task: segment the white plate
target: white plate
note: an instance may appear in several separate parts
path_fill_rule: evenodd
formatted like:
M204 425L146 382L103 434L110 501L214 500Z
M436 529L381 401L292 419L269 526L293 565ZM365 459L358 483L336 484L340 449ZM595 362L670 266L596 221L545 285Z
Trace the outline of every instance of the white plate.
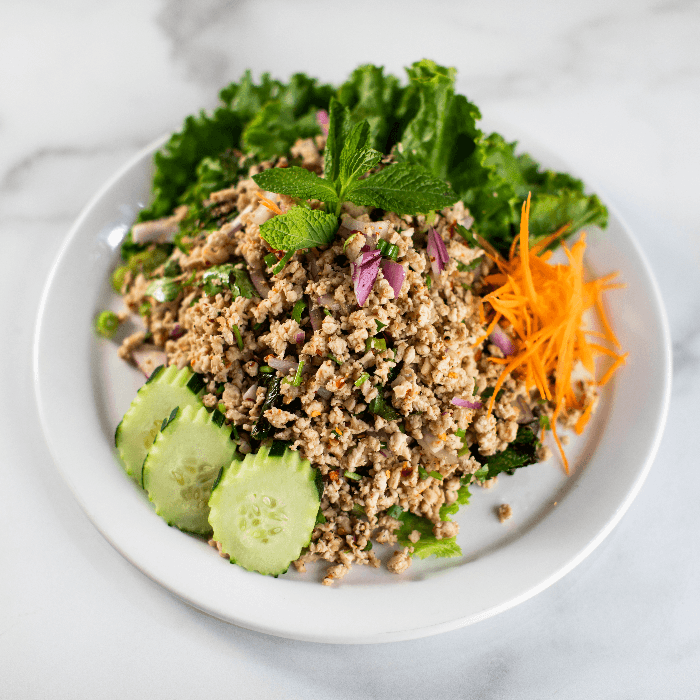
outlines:
M149 196L152 154L162 140L135 157L92 199L68 235L46 286L38 318L34 352L36 393L45 436L57 465L88 516L109 542L140 570L197 609L247 628L294 639L340 643L387 642L421 637L464 626L510 608L549 586L579 563L614 527L642 485L660 441L670 393L670 338L659 293L648 266L630 232L613 211L607 232L590 231L587 262L597 276L617 269L628 287L608 294L608 310L623 347L630 351L630 359L604 393L601 407L585 436L569 448L574 474L566 478L557 459L502 477L494 490L475 488L471 504L460 511L462 559L418 561L400 578L385 571L356 567L335 587L321 587L322 567L303 575L291 572L277 579L250 573L224 562L206 543L168 527L155 515L146 497L122 472L113 445L114 430L143 379L116 356L116 344L96 338L91 329L96 312L106 307L120 308L108 280L118 261L120 241ZM493 511L501 503L511 503L515 517L501 526ZM530 150L550 164L554 160Z

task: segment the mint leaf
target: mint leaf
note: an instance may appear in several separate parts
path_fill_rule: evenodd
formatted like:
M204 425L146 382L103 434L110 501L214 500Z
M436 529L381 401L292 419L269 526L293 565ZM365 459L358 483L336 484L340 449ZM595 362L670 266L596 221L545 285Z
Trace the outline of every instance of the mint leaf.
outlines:
M286 168L272 168L253 176L253 180L264 190L302 199L315 199L329 203L335 203L339 200L337 193L332 183L301 167L291 166Z
M347 192L346 197L354 204L379 207L403 215L414 215L449 206L457 201L457 197L444 182L419 166L403 163L399 163L361 180Z
M370 132L368 123L364 121L355 126L348 135L340 155L339 170L339 180L344 188L376 165L381 159L381 154L367 145Z
M313 210L298 206L293 208L284 214L276 216L264 223L260 228L260 235L273 249L287 251L291 251L331 244L338 227L338 220L336 216L319 210Z
M426 518L415 515L409 512L404 512L398 519L403 523L397 532L398 543L402 546L414 548L413 556L423 559L433 555L439 558L449 558L461 556L463 551L456 542L456 537L438 540L434 535L432 522ZM407 537L415 530L419 531L421 536L417 543L412 543Z
M260 296L252 283L246 270L229 263L210 267L203 275L200 283L207 295L213 296L220 292L225 288L231 290L234 299L242 296L247 299L251 299L254 296ZM233 281L230 280L233 275Z

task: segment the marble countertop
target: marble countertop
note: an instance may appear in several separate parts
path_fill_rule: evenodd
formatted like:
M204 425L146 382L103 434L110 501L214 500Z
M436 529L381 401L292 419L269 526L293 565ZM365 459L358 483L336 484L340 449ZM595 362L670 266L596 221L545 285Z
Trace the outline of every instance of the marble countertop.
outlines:
M325 699L454 697L499 699L697 698L700 686L700 523L696 501L700 485L697 393L700 389L700 217L698 207L700 80L700 5L694 1L491 2L353 2L351 12L338 4L302 1L147 0L101 3L84 0L30 0L0 4L0 236L3 246L0 364L4 389L0 425L0 695L4 698L204 698L208 697ZM202 107L213 106L219 88L249 68L284 78L299 70L336 82L362 61L378 63L395 73L422 56L459 68L459 88L478 104L486 120L511 123L569 163L622 215L634 232L660 285L673 337L674 381L668 424L650 475L621 523L587 559L553 586L516 608L466 628L425 639L374 646L319 645L270 637L222 623L181 603L122 558L91 524L54 466L39 427L33 387L31 347L42 286L72 221L103 182L137 151Z

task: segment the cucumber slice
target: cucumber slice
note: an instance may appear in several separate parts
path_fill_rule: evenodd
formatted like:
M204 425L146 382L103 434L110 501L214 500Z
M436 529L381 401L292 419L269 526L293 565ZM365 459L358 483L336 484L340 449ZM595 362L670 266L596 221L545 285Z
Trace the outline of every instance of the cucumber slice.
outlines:
M222 477L213 490L209 502L211 510L209 520L214 531L213 538L220 543L223 552L230 556L230 561L248 570L276 576L286 572L291 562L299 557L303 548L309 544L320 503L319 492L315 482L316 470L295 451L279 448L280 443L273 443L273 447L261 446L256 455L247 454L243 461L234 461L224 472Z
M156 513L165 519L168 524L190 533L202 535L212 532L208 521L209 511L208 502L212 487L223 467L231 463L236 451L236 444L230 440L230 428L220 426L205 407L197 409L187 405L183 410L174 409L172 416L167 419L148 453L143 466L143 483L150 499L156 507Z
M201 376L192 372L188 367L178 370L176 366L162 367L156 369L140 389L116 430L115 437L116 446L126 471L138 484L142 486L142 467L147 454L165 418L169 416L173 408L189 406L198 407L202 405L199 397L204 387L204 382Z

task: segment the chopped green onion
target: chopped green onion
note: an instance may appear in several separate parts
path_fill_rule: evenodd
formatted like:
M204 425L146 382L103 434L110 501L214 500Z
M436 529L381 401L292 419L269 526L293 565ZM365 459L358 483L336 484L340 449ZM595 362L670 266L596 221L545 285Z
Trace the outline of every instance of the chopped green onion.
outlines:
M285 255L279 262L272 270L272 274L277 274L282 271L282 270L286 265L293 255L295 251L293 250L286 253Z
M264 324L265 323L264 321L258 323L253 326L253 330L256 331L260 329Z
M302 314L307 305L303 299L299 299L295 304L292 311L291 315L293 320L295 320L300 325Z
M345 478L348 478L356 481L360 481L362 478L362 476L356 473L345 470L344 473Z
M431 289L432 283L431 277L432 276L428 275L426 277L426 285L428 289Z
M419 465L418 469L419 471L420 478L423 480L427 479L430 475L429 474L425 469L425 468Z
M272 267L277 264L278 260L274 253L270 253L264 256L264 261L267 266L268 267Z
M116 292L121 293L122 288L126 277L126 275L129 270L128 265L123 265L116 268L113 273L111 279L112 287Z
M443 480L443 476L440 472L436 471L433 471L429 472L429 476L430 476L437 480L441 481Z
M397 261L399 251L399 247L395 244L390 244L387 248L385 253L386 257L393 261Z
M379 239L377 242L376 246L377 248L383 256L387 256L387 251L389 247L391 244L387 241L383 239Z
M99 314L95 322L95 327L98 334L106 338L112 338L115 334L119 325L119 319L116 313L106 310Z
M243 339L239 329L237 325L233 323L232 327L232 331L236 339L236 342L240 350L242 351L244 347Z
M383 338L371 337L366 340L366 353L373 349L383 351L387 350L386 344L386 340Z
M326 309L324 306L323 311L326 316L332 316L332 312L327 308Z
M345 241L343 245L343 251L345 251L348 244L359 234L356 232L352 234L345 240Z
M259 372L265 374L270 374L274 372L273 368L267 365L264 365L259 368Z
M342 365L343 363L342 361L337 358L332 354L328 353L327 357L335 362L339 365Z
M369 373L363 373L354 383L355 387L360 387L369 377Z
M402 515L404 511L398 504L394 504L389 508L387 509L386 514L390 517L397 519Z
M283 381L296 387L300 386L302 381L302 373L304 365L304 360L300 360L295 375L294 379L289 379L287 376Z

